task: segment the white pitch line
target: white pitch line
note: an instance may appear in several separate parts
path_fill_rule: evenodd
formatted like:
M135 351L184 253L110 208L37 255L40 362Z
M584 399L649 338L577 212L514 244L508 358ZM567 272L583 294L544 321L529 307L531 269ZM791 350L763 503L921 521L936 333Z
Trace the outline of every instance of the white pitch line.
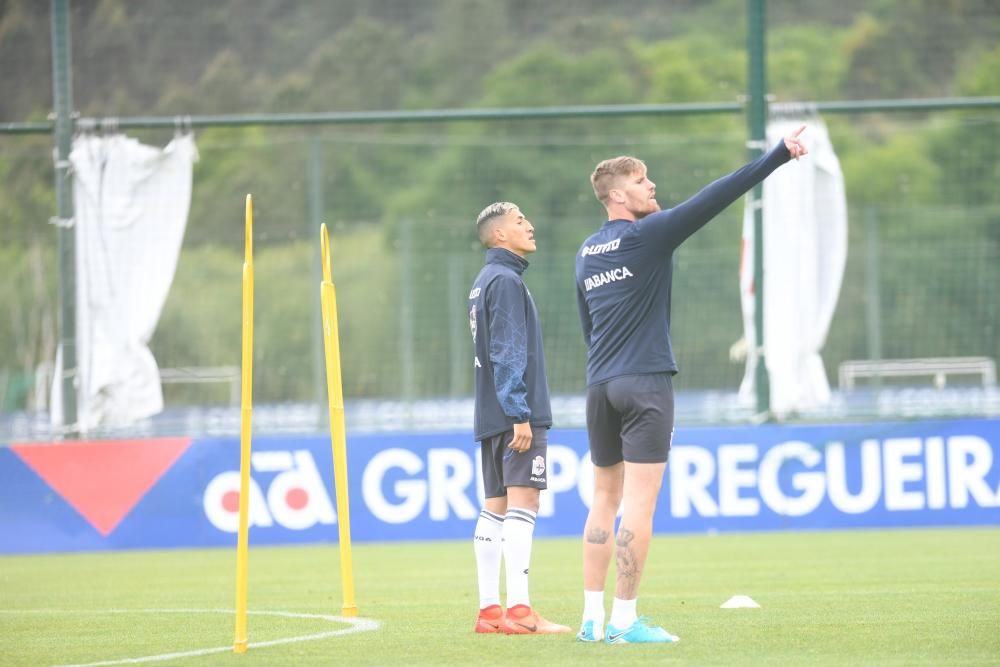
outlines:
M248 643L248 648L260 648L284 644L316 640L378 629L380 625L378 620L365 618L277 611L260 611L248 610L248 615L276 616L290 618L315 619L347 624L351 627L317 633L265 641ZM0 610L0 614L23 614L28 613L51 614L124 614L149 613L154 614L177 613L205 613L234 614L235 610L219 609L131 609L77 610L39 609L35 610ZM153 662L221 653L234 650L231 644L227 646L201 649L130 658L59 666L62 667L92 667Z

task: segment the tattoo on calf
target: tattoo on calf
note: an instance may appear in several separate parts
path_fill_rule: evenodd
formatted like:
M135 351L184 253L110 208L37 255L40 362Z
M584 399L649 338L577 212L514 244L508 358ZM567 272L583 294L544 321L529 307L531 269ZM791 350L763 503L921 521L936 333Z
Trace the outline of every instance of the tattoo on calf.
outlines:
M616 539L616 553L617 579L619 588L616 594L626 599L631 599L635 597L639 583L640 567L636 555L631 546L635 536L632 531L622 528L619 532Z
M607 543L609 536L609 532L600 528L593 528L586 533L586 542L593 544L603 544Z

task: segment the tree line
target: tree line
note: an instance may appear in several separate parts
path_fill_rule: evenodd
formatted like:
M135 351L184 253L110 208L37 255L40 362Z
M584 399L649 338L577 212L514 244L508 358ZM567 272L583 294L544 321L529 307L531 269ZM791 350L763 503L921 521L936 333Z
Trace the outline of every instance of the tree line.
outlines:
M459 327L445 297L448 276L468 282L479 256L468 223L484 204L514 198L538 225L543 250L570 255L601 215L585 180L595 161L621 151L640 154L659 175L661 202L675 203L744 160L745 122L737 115L358 126L317 129L233 128L199 131L194 200L177 279L152 345L161 365L215 365L237 359L238 317L222 316L240 296L231 279L242 250L241 197L251 191L259 204L260 264L275 277L257 284L286 316L261 322L259 340L269 368L261 395L272 400L309 398L315 386L310 282L291 278L313 262L311 169L319 165L322 216L335 230L335 280L356 315L345 325L345 344L364 365L346 377L348 396L441 395L462 387L447 371ZM396 0L129 3L125 0L91 0L72 3L74 104L84 117L546 106L734 101L746 91L744 0L602 1L447 0L419 3ZM1000 5L994 0L769 1L768 6L768 89L777 101L1000 95ZM883 114L826 118L847 179L852 239L865 235L860 211L878 209L882 237L904 244L960 239L1000 253L997 111L933 114ZM0 363L8 377L28 378L39 363L53 356L57 312L53 191L50 137L0 136L0 259L10 276L0 291ZM44 119L52 106L48 3L11 0L0 4L0 120ZM933 318L926 340L956 343L953 321L971 323L979 338L963 338L955 353L997 354L998 313L982 304L982 291L955 288L945 297L933 272L903 273L912 309L949 307L948 317ZM711 226L689 242L693 258L727 256L738 241L738 211L729 210L729 223ZM564 267L541 257L534 292L539 303L567 301ZM738 325L738 315L690 359L692 367L720 367L714 358ZM864 327L847 327L830 333L844 358L865 354ZM570 320L565 340L551 342L559 365L576 366L581 344ZM409 352L401 335L414 339L417 382L401 383L399 365ZM29 400L25 381L7 391L2 407L21 407ZM730 385L740 372L732 368L704 377L705 386ZM137 132L149 143L166 143L170 132ZM695 285L693 298L733 303ZM559 389L570 391L577 377L568 371ZM559 310L552 318L572 320L573 310ZM882 277L892 286L899 271Z

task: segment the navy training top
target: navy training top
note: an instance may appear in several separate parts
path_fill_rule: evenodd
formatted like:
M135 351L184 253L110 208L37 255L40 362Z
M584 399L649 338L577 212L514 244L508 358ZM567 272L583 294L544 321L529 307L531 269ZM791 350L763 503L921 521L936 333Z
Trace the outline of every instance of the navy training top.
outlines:
M670 342L670 317L673 251L685 240L733 202L791 158L783 141L768 153L708 185L691 198L673 208L652 213L636 221L610 220L584 242L577 254L575 263L578 307L585 340L588 347L587 378L588 387L620 376L664 372L676 374L678 370Z
M505 248L492 248L486 251L486 262L476 279L469 295L469 322L474 343L475 397L474 436L477 442L510 430L513 424L529 421L532 426L547 427L553 425L541 332L534 300L520 276L530 263Z

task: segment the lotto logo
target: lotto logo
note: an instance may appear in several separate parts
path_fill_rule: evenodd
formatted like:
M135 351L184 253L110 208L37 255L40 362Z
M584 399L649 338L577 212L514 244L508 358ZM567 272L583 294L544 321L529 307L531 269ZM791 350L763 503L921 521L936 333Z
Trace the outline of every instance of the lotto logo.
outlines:
M251 468L253 473L277 473L267 487L266 497L256 478L251 476L249 491L249 526L272 527L275 523L290 530L305 530L317 524L332 524L336 522L336 514L314 460L308 449L291 451L264 451L251 454ZM219 530L232 533L238 532L240 471L225 471L208 482L203 497L203 506L206 517Z

